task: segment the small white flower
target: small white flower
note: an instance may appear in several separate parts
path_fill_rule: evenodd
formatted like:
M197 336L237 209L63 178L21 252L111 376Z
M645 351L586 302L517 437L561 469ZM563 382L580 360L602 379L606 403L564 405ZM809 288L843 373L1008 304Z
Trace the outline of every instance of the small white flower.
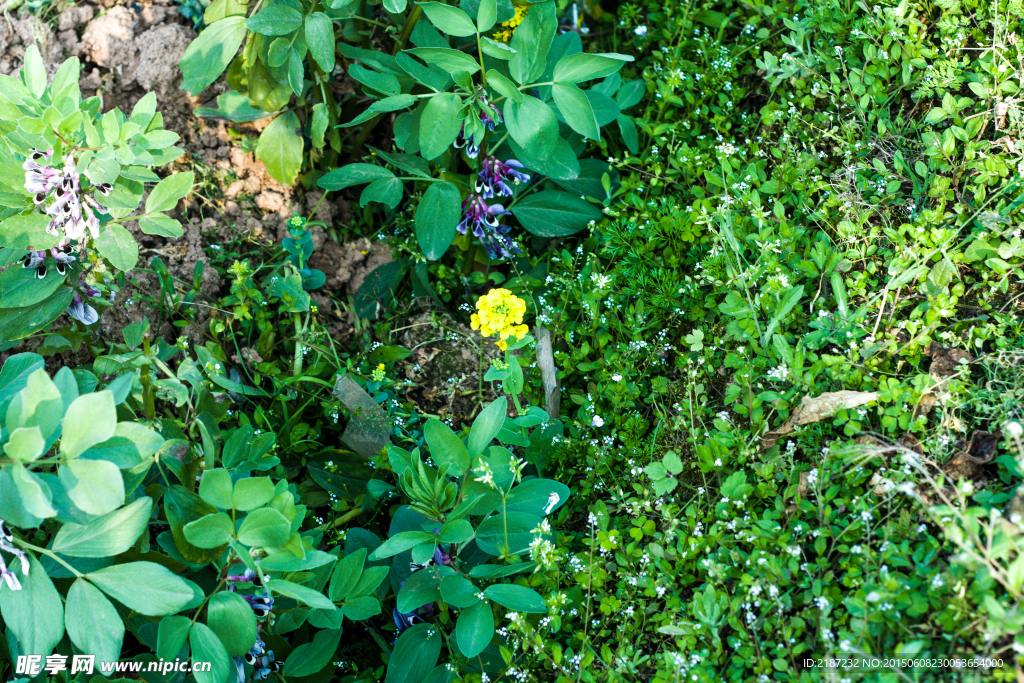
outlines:
M591 423L591 427L600 427L604 425L605 421L598 415L594 415Z
M620 374L617 373L612 375L611 379L616 382L617 382L621 381L622 377ZM1019 426L1018 424L1018 428L1019 430Z
M645 37L647 33L647 26L639 26L634 29L635 34L641 37Z

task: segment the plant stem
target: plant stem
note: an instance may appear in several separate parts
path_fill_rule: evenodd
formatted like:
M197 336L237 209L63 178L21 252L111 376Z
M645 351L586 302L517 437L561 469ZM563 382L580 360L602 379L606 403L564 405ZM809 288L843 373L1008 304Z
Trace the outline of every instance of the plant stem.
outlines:
M45 548L36 546L15 536L13 540L16 544L20 546L51 558L58 563L73 573L77 578L82 578L84 575L58 556L57 554Z
M392 54L395 55L403 49L410 36L413 29L422 15L422 6L416 5L409 17L398 38L395 43Z
M303 345L301 341L302 328L301 319L301 314L295 311L293 318L296 336L294 357L293 364L293 376L298 377L301 373L302 369Z

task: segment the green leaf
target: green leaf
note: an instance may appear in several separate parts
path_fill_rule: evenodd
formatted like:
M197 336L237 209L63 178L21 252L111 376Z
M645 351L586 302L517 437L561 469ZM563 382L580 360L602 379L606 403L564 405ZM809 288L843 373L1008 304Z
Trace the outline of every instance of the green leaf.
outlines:
M75 292L69 288L60 288L53 295L37 305L13 309L0 309L0 338L10 341L23 338L35 332L49 324L63 313L71 302Z
M482 591L462 574L445 576L441 581L440 588L441 598L449 604L461 609L467 608L480 602L478 594Z
M474 420L466 445L471 459L475 458L484 452L501 429L507 413L507 401L505 397L500 397L488 405Z
M322 12L314 12L305 18L305 37L310 54L324 73L330 75L335 67L335 42L333 24L326 14Z
M108 223L103 227L94 243L100 254L109 261L117 269L126 272L132 270L138 262L139 254L138 244L130 232L119 224L115 223Z
M481 51L486 55L495 59L506 61L513 59L516 55L516 51L512 47L507 44L495 41L487 37L481 37Z
M12 459L20 463L32 462L44 453L46 443L38 426L18 428L11 432L9 440L4 446L4 452Z
M619 115L616 120L624 142L629 150L634 154L638 153L639 147L639 138L637 128L633 120L629 116Z
M360 196L360 206L364 207L371 202L377 202L385 205L393 209L400 203L404 193L404 185L402 181L397 178L391 178L387 179L379 179L369 184L363 191Z
M385 683L420 683L435 666L441 651L443 639L437 631L439 627L435 624L416 624L402 632L397 641L387 668Z
M592 204L577 196L556 190L545 190L526 197L512 208L512 213L530 233L543 237L564 237L578 232L587 228L591 221L597 221L603 217L603 213Z
M303 147L302 128L298 116L291 110L276 117L260 135L256 149L256 157L266 165L268 171L273 178L284 185L293 185L302 163Z
M349 68L349 73L352 78L371 89L389 97L395 97L400 95L401 88L397 77L392 74L386 73L381 73L367 69L359 64L352 64Z
M56 515L58 511L51 505L52 497L50 489L36 474L28 470L19 464L13 464L0 471L8 473L11 477L20 499L21 507L33 516L44 519Z
M45 278L39 279L35 269L16 267L9 267L0 274L0 308L17 308L35 305L49 297L66 281L66 276L62 276L55 269L49 268Z
M557 82L563 82L576 83L607 76L618 71L628 62L632 62L634 57L613 53L577 53L562 57L555 66L553 80Z
M254 612L247 602L235 592L221 591L211 597L207 606L207 625L216 634L226 650L228 656L243 656L252 648L257 636L257 622Z
M318 631L312 641L296 647L287 658L283 672L285 676L294 677L310 676L321 671L326 667L333 664L334 655L340 642L341 629L331 629Z
M764 336L766 340L770 339L773 333L799 303L804 291L804 285L799 285L789 289L783 296L779 304L777 311L770 321Z
M455 37L466 37L477 34L477 27L468 15L460 9L438 2L418 3L432 24L442 32Z
M104 460L91 460L82 458L66 461L59 469L58 476L73 503L83 511L91 515L104 515L116 509L124 503L125 495L124 484L119 468L114 463Z
M68 523L60 528L53 540L52 550L68 556L97 558L114 556L124 552L130 548L147 528L152 508L152 498L142 496L124 507L92 520L86 525Z
M668 451L662 459L662 462L668 472L670 472L674 475L677 475L681 473L683 468L682 463L678 455L673 451Z
M227 17L208 25L186 49L179 63L183 78L180 88L194 95L198 95L207 87L213 83L228 66L237 53L246 34L245 18L243 14Z
M183 529L185 537L191 544L198 548L209 549L223 547L233 536L235 527L230 518L225 512L206 515L200 519L187 523Z
M462 71L472 75L481 69L479 63L466 53L448 48L424 47L408 49L403 52L415 55L427 63L436 65L450 73Z
M101 592L84 579L78 578L72 585L67 595L65 610L65 625L68 635L76 647L84 654L94 655L98 661L114 662L119 660L125 632L125 628L121 618L112 604Z
M362 572L366 556L366 548L361 548L339 560L336 565L331 577L329 587L329 596L332 601L336 602L344 600L351 592L357 583Z
M281 579L274 579L271 583L270 588L273 592L281 595L295 599L310 607L322 609L333 610L337 607L325 596L318 591L311 588Z
M358 596L347 599L342 607L344 617L354 621L364 620L381 613L381 608L379 600L371 596Z
M233 497L233 506L236 510L247 511L253 510L264 505L274 497L275 493L274 485L269 477L250 477L236 481L234 486Z
M34 43L28 47L25 53L23 61L22 78L29 91L37 97L42 96L46 89L47 81L47 76L45 67L38 46Z
M459 615L456 625L456 632L459 648L466 657L476 657L489 645L494 634L494 620L491 605L485 601L478 601L477 603L463 610Z
M198 496L180 485L173 485L166 492L164 497L165 507L165 513L170 524L175 547L185 560L197 564L206 564L219 556L224 548L203 549L191 544L185 536L184 529L186 525L207 515L217 513L217 509L207 504Z
M524 95L512 81L496 70L492 69L486 72L488 85L501 95L516 102L522 102Z
M16 561L10 568L16 572L22 588L14 592L5 584L0 590L0 612L7 627L17 638L21 654L49 655L64 635L64 612L61 598L45 570L34 556L29 555L29 573L25 577Z
M262 508L249 513L243 521L238 532L238 540L248 546L269 547L278 547L286 544L291 534L290 523L279 511L269 508Z
M547 614L549 610L542 597L533 589L515 584L494 584L485 588L484 593L487 598L514 611L519 612Z
M353 163L334 170L324 175L317 181L317 185L321 188L328 191L337 191L348 187L381 179L393 179L395 174L385 167L363 163Z
M428 187L416 209L415 220L417 239L420 246L428 260L434 261L441 258L453 241L461 212L461 200L459 190L454 184L447 182L435 182Z
M107 594L131 609L148 616L161 616L177 612L192 600L194 595L192 588L181 579L162 566L151 562L129 562L104 568L87 574L86 578Z
M449 427L439 420L429 419L424 427L424 435L432 457L436 465L440 468L448 465L447 476L462 476L468 469L471 463L469 453L465 445Z
M510 512L503 515L499 514L489 517L479 524L476 530L476 543L479 548L490 555L499 556L503 553L501 546L506 543L506 529L509 554L517 554L527 551L534 537L533 531L541 524L542 519L536 515L520 512Z
M552 87L552 96L567 124L575 131L586 138L593 140L600 140L600 131L597 120L589 100L582 90L574 84L555 82Z
M570 489L565 485L554 480L537 478L525 481L514 487L506 498L505 512L524 512L543 517L549 515L563 505L568 499L570 495Z
M530 4L530 10L522 22L516 29L509 44L517 53L509 63L510 74L517 83L524 84L536 79L545 71L548 53L558 27L556 3L544 3Z
M179 200L185 197L191 192L194 181L194 173L190 172L172 174L159 182L151 191L146 202L146 213L153 213L172 210L176 207Z
M302 26L303 22L303 16L298 10L282 3L267 6L256 14L245 20L245 26L251 31L266 36L280 36L290 34Z
M384 559L408 550L425 541L429 541L434 539L435 535L429 532L417 531L408 531L393 536L386 541L376 549L370 556L369 560L379 560Z
M205 666L201 667L194 667L193 674L197 683L225 683L233 667L223 644L211 628L200 622L196 622L192 626L189 638L193 665L200 662L209 662L213 665L207 671Z
M506 126L511 137L521 147L530 149L537 157L546 158L554 148L558 139L558 121L552 109L535 97L527 96L520 102L510 99L506 100L503 110Z
M481 34L492 29L497 21L497 5L496 0L481 0L477 14L477 29Z
M163 660L173 660L182 651L191 629L192 621L186 616L169 616L162 619L159 626L156 651L157 657Z
M199 485L199 496L207 503L217 508L227 510L233 507L233 483L229 472L223 467L204 471Z
M463 105L462 99L459 95L451 93L439 93L429 99L421 114L420 127L420 152L424 159L432 160L438 157L448 149L456 139L462 127L462 121L458 115Z

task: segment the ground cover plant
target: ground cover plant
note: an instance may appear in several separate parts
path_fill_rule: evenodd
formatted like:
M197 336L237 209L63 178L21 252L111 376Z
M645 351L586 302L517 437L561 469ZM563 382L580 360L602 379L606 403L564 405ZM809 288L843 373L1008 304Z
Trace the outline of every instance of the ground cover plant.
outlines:
M0 51L0 178L0 674L6 680L244 683L249 680L414 683L514 681L1014 681L1024 672L1024 262L1019 33L1024 12L1016 2L615 2L214 1L105 6L22 5ZM95 40L119 30L139 56L162 31L175 39L167 81L127 81ZM132 39L132 12L154 33ZM103 669L105 661L157 669Z

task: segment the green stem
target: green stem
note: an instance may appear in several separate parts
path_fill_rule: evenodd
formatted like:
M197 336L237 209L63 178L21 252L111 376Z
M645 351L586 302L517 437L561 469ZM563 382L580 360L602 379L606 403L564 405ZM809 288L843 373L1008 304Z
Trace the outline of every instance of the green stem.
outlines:
M395 43L392 54L395 55L404 48L415 25L422 15L423 10L421 6L417 5L413 10L408 19L401 33Z
M293 314L293 318L296 336L294 357L293 364L293 376L298 377L301 373L302 369L303 345L300 339L302 333L301 314L297 312Z
M151 365L147 361L141 368L141 380L143 391L144 403L144 407L147 420L151 422L155 420L155 393L154 388L151 384L149 370ZM148 361L151 351L149 333L147 332L143 338L143 344L144 356Z
M58 563L73 573L77 578L82 578L84 575L58 556L57 554L45 548L39 547L29 543L15 536L13 540L16 544L20 546L51 558Z

